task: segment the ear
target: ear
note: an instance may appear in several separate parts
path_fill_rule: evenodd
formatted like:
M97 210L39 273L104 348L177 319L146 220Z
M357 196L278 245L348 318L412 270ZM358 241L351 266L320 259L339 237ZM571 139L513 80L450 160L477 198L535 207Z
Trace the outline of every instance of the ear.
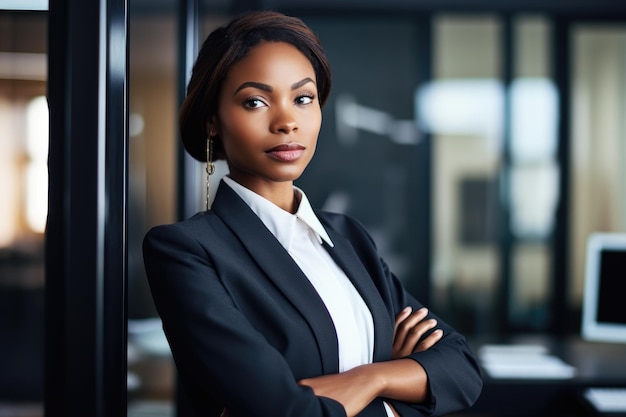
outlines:
M220 133L218 120L216 116L213 116L210 121L207 122L206 127L206 131L208 136L219 136Z

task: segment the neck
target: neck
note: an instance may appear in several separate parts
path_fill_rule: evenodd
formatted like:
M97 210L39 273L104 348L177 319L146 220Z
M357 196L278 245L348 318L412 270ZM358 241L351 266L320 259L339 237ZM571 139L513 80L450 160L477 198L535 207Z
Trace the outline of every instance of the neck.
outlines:
M302 195L301 192L300 192L295 189L293 189L293 201L291 213L294 214L297 212L302 199Z
M230 174L230 178L252 191L260 195L280 208L293 214L296 212L299 206L301 198L300 193L294 190L293 185L293 181L275 182L254 182L242 181L238 178Z

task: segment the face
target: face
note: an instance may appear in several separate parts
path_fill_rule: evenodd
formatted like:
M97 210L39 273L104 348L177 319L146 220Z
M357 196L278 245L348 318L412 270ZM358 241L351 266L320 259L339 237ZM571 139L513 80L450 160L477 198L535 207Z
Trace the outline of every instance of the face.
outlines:
M246 187L262 194L261 190L278 184L289 185L301 175L313 156L321 124L321 109L318 99L315 72L310 62L296 47L284 42L264 42L253 48L246 57L231 68L222 86L219 101L219 112L214 124L223 142L231 177Z

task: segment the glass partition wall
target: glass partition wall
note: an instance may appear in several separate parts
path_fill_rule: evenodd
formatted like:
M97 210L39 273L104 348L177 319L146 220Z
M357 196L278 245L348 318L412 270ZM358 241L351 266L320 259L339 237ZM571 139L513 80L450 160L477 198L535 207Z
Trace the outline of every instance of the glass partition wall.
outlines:
M502 56L500 42L502 32L501 23L496 15L470 16L442 15L435 18L433 32L433 79L426 88L418 92L418 115L421 126L433 135L433 196L432 200L433 258L431 280L434 297L432 309L443 309L441 314L461 329L486 332L495 327L494 309L497 305L500 261L498 246L501 227L499 177L502 164L504 102L504 90L501 79Z
M181 68L179 64L180 45L179 22L180 5L175 1L165 1L154 4L130 1L129 117L128 276L128 416L173 416L176 393L176 375L171 355L152 301L144 270L141 246L144 235L152 226L174 222L187 216L180 212L180 200L191 200L192 204L187 210L196 212L204 209L205 201L204 187L193 188L191 199L185 197L178 180L182 168L179 162L178 110L180 93L178 84ZM202 38L226 19L212 14L201 22L198 37ZM203 184L204 167L198 162L188 161L191 174L187 179L193 184ZM217 175L223 174L224 167L221 163Z
M176 117L177 99L176 82L177 62L177 34L176 3L172 1L155 9L142 9L130 4L129 58L129 147L128 206L128 416L173 416L173 403L175 376L171 355L152 301L144 270L141 248L143 237L149 228L155 225L176 222L176 158L177 152Z
M421 127L433 135L433 260L431 280L434 307L442 309L459 328L470 334L484 335L502 332L502 317L507 329L546 330L550 324L549 309L552 222L558 193L556 180L559 168L556 158L558 92L550 77L550 23L542 16L520 15L508 21L500 15L440 15L434 19L433 80L417 93L418 119Z
M0 395L0 415L6 410L25 416L39 416L43 413L44 299L44 234L47 210L48 109L46 103L47 15L42 12L16 12L0 10Z
M558 182L561 166L557 159L558 123L558 92L552 77L552 36L550 22L543 16L521 16L513 20L513 76L508 89L510 116L508 156L508 207L510 211L508 227L512 238L510 275L511 277L509 319L514 328L525 331L546 331L554 324L550 304L552 288L551 279L554 257L552 246L557 202L559 198Z
M568 301L572 307L579 309L583 290L586 243L590 234L596 232L615 232L626 233L626 117L626 30L623 25L614 24L580 23L572 26L571 35L573 48L572 69L572 147L571 157L572 194L568 204L572 212L570 228L571 244L570 254L571 288Z

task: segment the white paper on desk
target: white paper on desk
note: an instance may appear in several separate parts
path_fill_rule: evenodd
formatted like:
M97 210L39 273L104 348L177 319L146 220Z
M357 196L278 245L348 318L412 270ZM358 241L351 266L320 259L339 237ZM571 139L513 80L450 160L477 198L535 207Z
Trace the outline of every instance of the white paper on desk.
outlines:
M626 412L626 388L588 388L584 394L585 398L594 406L596 410L602 413L622 413Z
M545 347L538 345L487 345L479 350L479 356L483 367L491 377L496 378L519 379L568 379L573 377L576 371L574 367L568 364L556 356L549 354Z

